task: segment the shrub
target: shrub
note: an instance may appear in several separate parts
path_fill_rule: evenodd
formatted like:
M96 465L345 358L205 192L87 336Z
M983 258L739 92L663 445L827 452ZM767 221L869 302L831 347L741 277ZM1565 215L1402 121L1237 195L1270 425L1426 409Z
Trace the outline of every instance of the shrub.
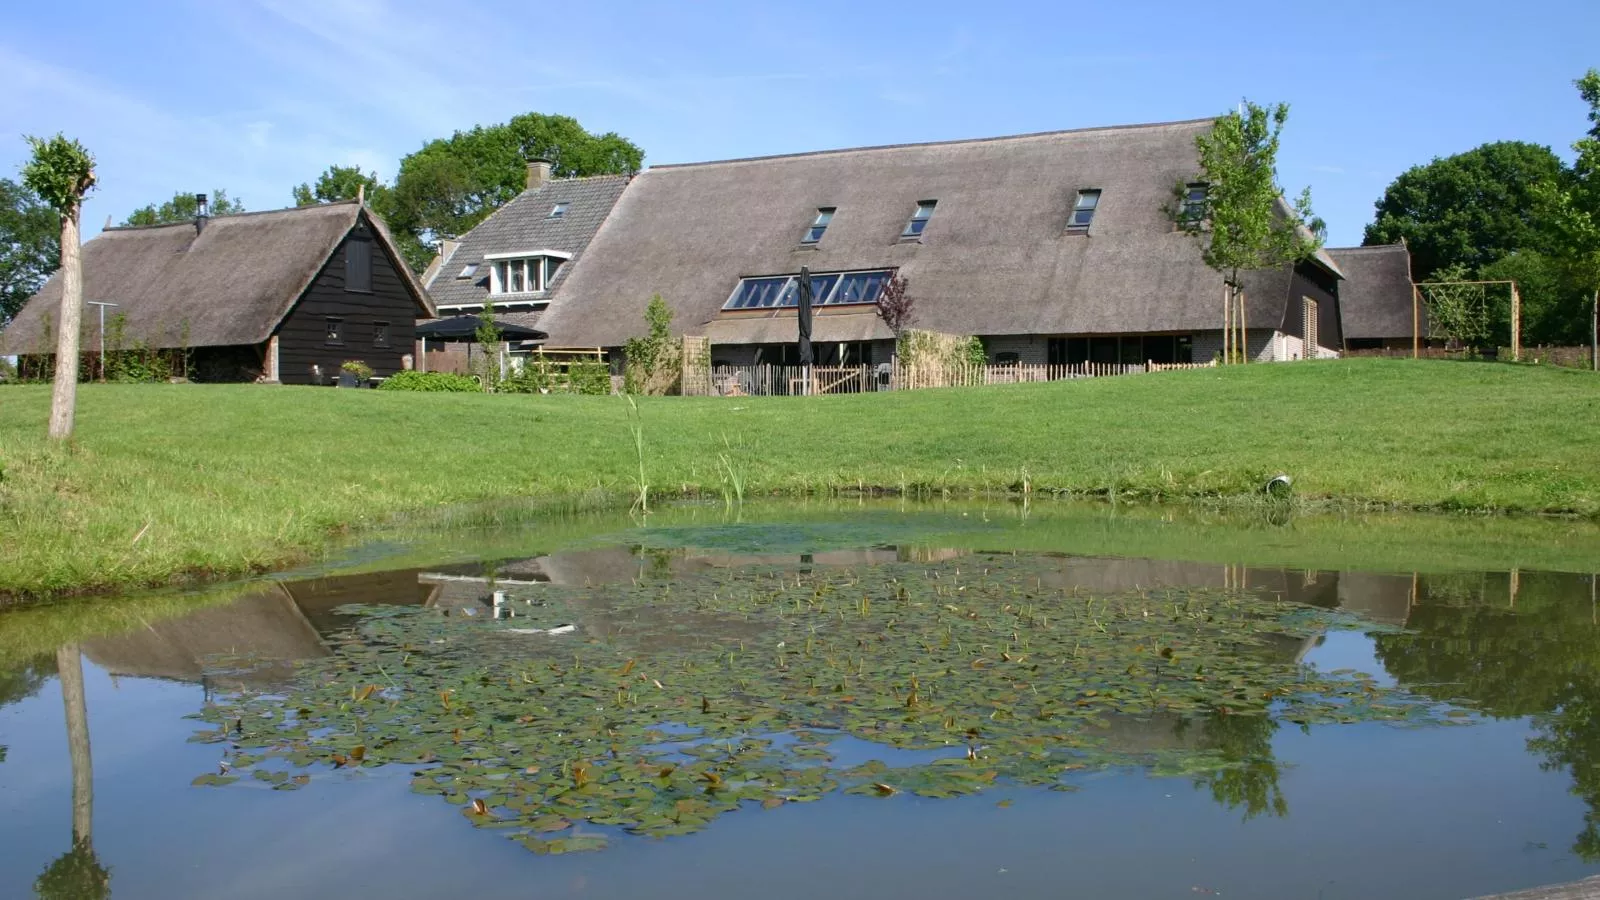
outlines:
M584 361L575 361L571 363L568 370L570 387L574 393L583 394L610 395L612 386L609 366L603 361L595 359Z
M340 368L344 372L353 375L360 381L365 382L373 376L374 370L362 360L347 360L342 363Z
M0 357L0 384L14 383L19 380L17 368L5 357Z
M437 392L463 392L480 393L482 389L479 383L470 376L448 373L426 373L414 371L402 371L383 381L379 387L380 390Z

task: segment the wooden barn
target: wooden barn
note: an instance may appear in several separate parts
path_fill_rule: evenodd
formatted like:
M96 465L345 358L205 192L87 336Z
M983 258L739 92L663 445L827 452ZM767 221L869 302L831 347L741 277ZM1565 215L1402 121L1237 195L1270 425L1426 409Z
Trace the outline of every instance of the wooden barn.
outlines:
M429 296L406 267L382 221L358 200L289 209L215 217L158 226L109 228L83 246L84 302L101 303L122 346L184 352L188 376L197 381L273 381L292 384L330 384L337 380L342 362L360 360L381 377L400 371L413 351L415 320L437 315ZM59 272L22 309L0 337L0 353L28 358L53 354L61 291ZM97 352L102 338L100 308L88 306L83 317L82 346L87 353Z

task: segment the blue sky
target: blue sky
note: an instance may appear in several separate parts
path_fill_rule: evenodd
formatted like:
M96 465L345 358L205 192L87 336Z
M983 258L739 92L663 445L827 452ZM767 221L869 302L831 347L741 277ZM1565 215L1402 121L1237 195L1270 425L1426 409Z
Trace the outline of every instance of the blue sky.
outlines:
M1406 167L1493 140L1522 139L1551 145L1562 154L1587 126L1572 80L1600 62L1600 3L1595 0L1291 3L918 2L518 3L487 0L156 0L152 1L71 3L73 23L64 27L62 6L31 2L8 8L0 38L0 174L13 177L27 150L20 135L65 131L96 152L102 185L85 210L86 231L175 192L226 188L253 210L289 205L291 187L332 163L357 164L391 178L400 157L433 137L529 111L568 113L592 130L620 132L646 149L647 164L1202 117L1226 111L1242 97L1293 105L1279 170L1290 193L1309 183L1334 245L1358 243L1376 197Z

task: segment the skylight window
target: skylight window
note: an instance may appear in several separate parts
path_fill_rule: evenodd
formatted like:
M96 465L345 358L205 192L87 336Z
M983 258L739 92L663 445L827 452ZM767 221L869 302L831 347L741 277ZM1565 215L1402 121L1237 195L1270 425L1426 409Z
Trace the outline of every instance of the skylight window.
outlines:
M459 279L468 279L472 277L476 274L478 267L478 263L472 263L464 266L456 277Z
M1086 232L1089 228L1095 213L1102 192L1098 189L1079 190L1068 226L1068 232Z
M843 273L818 273L811 276L814 305L825 306L873 303L892 274L890 270L871 270ZM798 305L799 283L797 275L783 275L746 278L741 280L724 306L723 310L737 310L793 308Z
M570 204L566 202L559 202L554 205L546 218L553 219L561 219L565 216Z
M826 208L818 208L817 215L802 240L802 244L816 244L821 240L837 208L828 207Z
M919 202L901 237L907 238L920 237L927 225L933 214L937 201L933 200L925 200Z

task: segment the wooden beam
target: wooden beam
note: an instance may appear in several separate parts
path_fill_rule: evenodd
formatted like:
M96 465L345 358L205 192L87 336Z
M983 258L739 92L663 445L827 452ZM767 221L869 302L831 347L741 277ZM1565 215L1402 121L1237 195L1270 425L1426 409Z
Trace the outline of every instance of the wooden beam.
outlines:
M265 367L267 371L267 380L271 382L281 382L279 355L279 336L275 334L268 339Z

